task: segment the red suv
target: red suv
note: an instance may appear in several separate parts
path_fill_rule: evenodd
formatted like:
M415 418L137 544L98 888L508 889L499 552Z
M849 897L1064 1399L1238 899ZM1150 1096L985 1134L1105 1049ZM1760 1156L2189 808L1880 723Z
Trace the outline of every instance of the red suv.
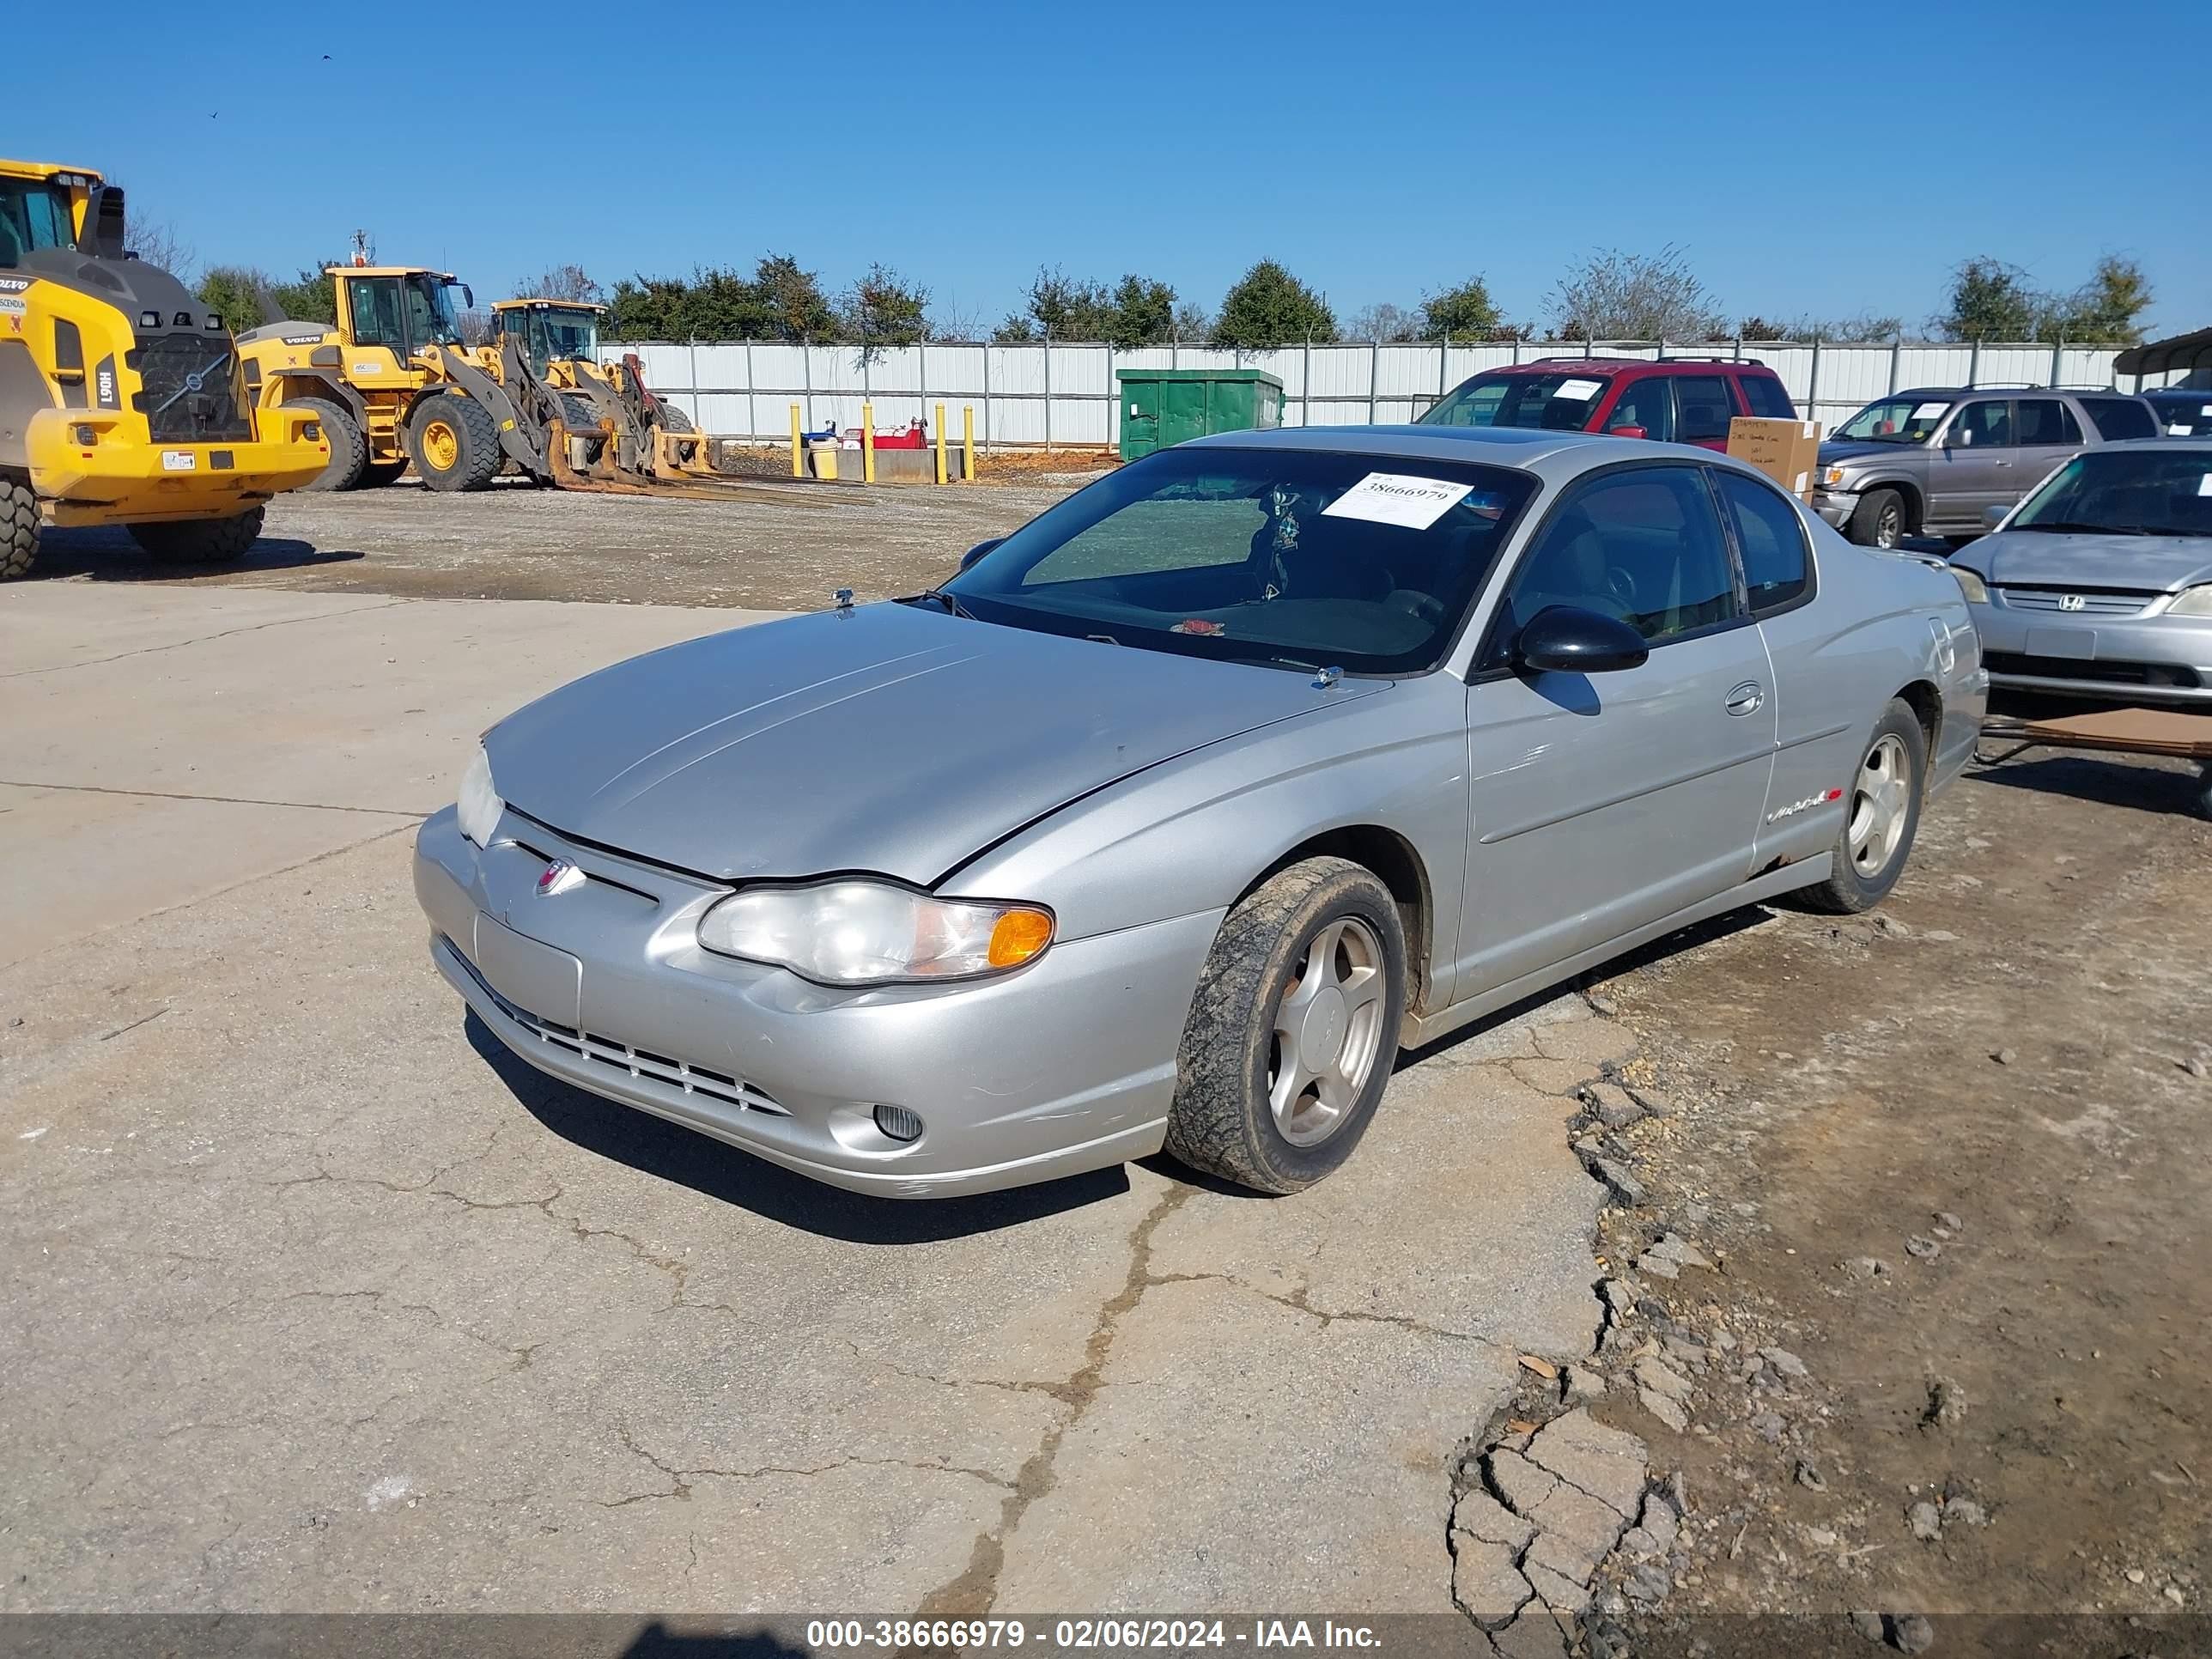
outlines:
M1547 358L1487 370L1467 380L1422 416L1419 423L1595 431L1725 449L1730 418L1738 416L1796 419L1796 410L1776 371L1758 362L1662 357L1656 360L1577 356Z

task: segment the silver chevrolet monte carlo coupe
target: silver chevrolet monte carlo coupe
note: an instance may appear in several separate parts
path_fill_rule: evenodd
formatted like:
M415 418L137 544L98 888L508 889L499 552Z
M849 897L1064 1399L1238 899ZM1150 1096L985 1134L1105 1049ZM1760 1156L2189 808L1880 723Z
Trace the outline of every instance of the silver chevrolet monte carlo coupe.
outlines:
M1987 681L1958 582L1929 564L1851 545L1747 466L1705 451L1573 432L1370 427L1245 433L1182 445L1121 469L969 556L940 590L717 634L611 666L533 702L489 730L459 796L420 830L415 874L437 965L489 1030L532 1066L839 1187L907 1198L982 1191L1171 1151L1188 1163L1272 1194L1301 1189L1344 1162L1378 1109L1399 1048L1417 1045L1690 921L1792 890L1838 912L1876 903L1899 877L1924 799L1963 766L1984 710Z

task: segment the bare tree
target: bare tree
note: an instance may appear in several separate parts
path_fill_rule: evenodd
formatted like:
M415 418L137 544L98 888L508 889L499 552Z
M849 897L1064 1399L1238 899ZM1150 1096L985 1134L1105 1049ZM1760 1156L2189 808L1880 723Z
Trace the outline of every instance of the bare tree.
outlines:
M125 246L145 264L169 273L189 288L197 269L197 250L185 240L171 222L143 219L133 209L126 211ZM107 183L122 189L121 180L111 178Z
M1689 268L1682 247L1670 243L1651 256L1613 250L1597 251L1560 278L1548 306L1559 337L1626 340L1702 340L1727 331L1728 325L1711 293Z
M1355 314L1340 329L1343 338L1352 341L1378 341L1383 343L1403 343L1419 340L1425 335L1425 319L1420 307L1410 309L1386 301L1371 304Z
M513 297L541 299L581 303L605 303L605 295L600 286L578 264L567 264L551 267L534 277L517 281Z

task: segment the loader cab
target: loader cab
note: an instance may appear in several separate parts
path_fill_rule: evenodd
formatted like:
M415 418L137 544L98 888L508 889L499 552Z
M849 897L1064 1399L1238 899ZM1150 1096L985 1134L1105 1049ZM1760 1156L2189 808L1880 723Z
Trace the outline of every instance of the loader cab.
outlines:
M459 349L464 342L453 296L457 289L465 305L473 304L471 291L451 275L418 268L336 267L328 272L334 278L338 331L349 350L360 356L348 365L356 377L405 373L410 359L434 345Z
M526 358L540 375L545 374L551 362L574 362L590 365L597 363L599 320L605 307L591 303L540 300L513 300L494 302L494 346L505 337L514 337Z
M80 169L58 168L32 162L0 161L0 269L16 267L25 254L51 249L93 251L86 245L94 198L104 188L100 174ZM121 191L113 189L113 217L120 219Z

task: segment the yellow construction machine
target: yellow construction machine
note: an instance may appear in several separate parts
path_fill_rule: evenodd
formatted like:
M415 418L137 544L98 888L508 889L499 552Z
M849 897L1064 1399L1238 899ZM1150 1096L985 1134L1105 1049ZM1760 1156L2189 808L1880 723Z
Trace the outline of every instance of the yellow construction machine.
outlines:
M0 159L0 580L22 576L33 567L43 526L124 526L154 557L185 562L239 557L259 534L265 503L276 492L304 485L325 468L330 447L311 410L257 409L248 398L232 335L174 276L126 253L124 193L89 168Z
M499 301L491 340L472 350L463 344L453 291L469 307L474 296L450 274L417 266L333 266L337 323L273 321L240 337L247 382L261 408L307 412L331 434L331 465L310 488L337 490L391 482L409 465L433 489L482 489L508 464L538 483L562 488L718 498L790 493L722 480L710 461L709 444L680 413L645 389L634 357L618 369L594 362L598 307L539 301Z

